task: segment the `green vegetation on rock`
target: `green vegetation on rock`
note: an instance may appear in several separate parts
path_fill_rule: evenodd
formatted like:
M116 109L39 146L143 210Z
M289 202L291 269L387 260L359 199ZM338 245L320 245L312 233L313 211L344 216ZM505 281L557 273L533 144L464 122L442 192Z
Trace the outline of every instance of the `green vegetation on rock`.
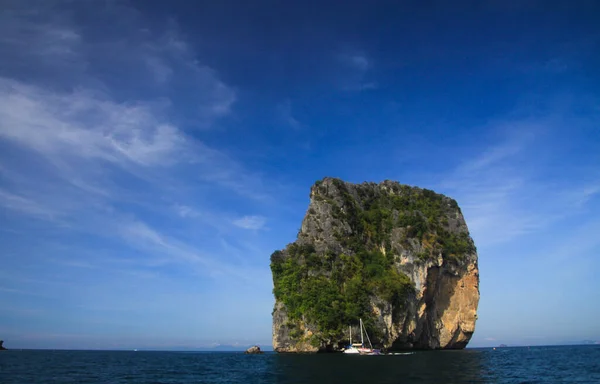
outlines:
M324 340L331 340L342 337L348 324L356 324L361 316L368 326L373 321L370 306L370 296L375 295L383 298L400 310L403 305L405 295L412 291L412 283L408 277L392 268L392 259L377 251L360 252L353 255L337 254L317 255L311 245L299 246L293 243L287 250L288 256L277 250L271 257L271 267L274 278L274 296L286 305L288 315L291 320L305 319L318 326L321 336ZM292 337L299 337L298 331L290 333Z
M327 199L328 203L335 205L332 211L338 219L348 222L352 230L352 236L337 235L343 245L353 248L366 244L385 245L390 243L392 228L405 228L405 239L411 238L420 240L425 251L420 259L425 260L440 252L447 261L457 261L464 255L475 251L475 247L468 234L469 233L450 231L448 227L448 216L456 212L460 212L456 201L426 189L414 188L396 183L390 183L387 193L380 193L374 188L360 187L356 189L358 196L352 196L344 182L333 178L333 184L341 194L345 215L333 199Z

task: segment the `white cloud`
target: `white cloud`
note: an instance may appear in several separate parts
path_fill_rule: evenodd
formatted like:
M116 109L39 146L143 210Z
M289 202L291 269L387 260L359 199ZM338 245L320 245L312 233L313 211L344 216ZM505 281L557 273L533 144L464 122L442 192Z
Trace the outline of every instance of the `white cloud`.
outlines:
M0 12L0 201L0 227L8 242L0 258L10 274L0 272L6 284L0 291L17 305L24 291L49 292L48 300L37 304L51 307L55 297L69 297L64 306L78 313L131 310L155 312L156 306L145 305L157 299L156 293L169 291L163 300L180 309L192 301L225 302L214 297L233 286L268 294L272 286L268 266L259 261L265 254L239 247L244 257L235 257L221 247L220 239L229 239L234 246L246 235L233 230L233 218L219 206L218 200L232 204L255 205L246 199L262 199L279 184L272 179L266 189L262 177L220 147L202 141L203 129L213 129L220 119L233 113L237 91L224 82L215 70L205 65L173 23L165 30L151 29L132 13L115 11L108 19L104 10L124 3L68 3L69 12L58 15L62 6L41 8L30 2L12 2L20 13ZM79 10L94 14L94 25L79 29ZM103 315L95 313L88 319L81 319L84 328ZM194 323L197 314L184 321L177 315L180 324ZM136 289L142 286L153 286L152 291ZM259 226L257 220L244 225ZM218 288L205 292L206 285Z
M368 79L369 72L372 67L371 59L363 52L355 53L346 53L339 55L339 60L341 64L340 73L342 83L341 87L344 91L355 92L375 89L379 86L376 82Z
M203 238L231 227L231 219L221 212L207 212L197 195L210 196L226 190L244 198L261 199L265 197L262 179L226 153L201 141L192 129L213 127L217 119L231 114L236 98L235 90L220 80L216 71L198 61L195 53L172 23L165 31L150 31L134 16L113 12L114 21L96 30L77 28L76 19L55 9L45 9L42 15L24 6L17 10L0 14L0 76L0 145L8 151L0 151L0 174L3 184L0 190L0 208L12 215L53 221L52 226L22 220L10 228L17 233L27 233L31 225L39 226L39 242L47 240L46 235L79 239L82 233L105 241L133 259L143 252L144 258L130 268L132 272L149 273L144 269L174 263L202 276L227 276L244 281L254 273L263 274L264 270L232 264L227 255L208 252L214 242L195 244L193 239ZM66 249L62 262L70 267L97 266L87 256L73 249ZM163 220L174 220L173 211L181 218L200 218L196 220L181 220L166 228L160 226ZM113 5L98 8L99 20L107 15L100 15ZM262 226L257 216L250 226ZM33 49L46 44L47 51ZM177 97L185 97L185 103L177 103ZM20 70L32 76L18 76ZM89 32L98 34L90 39Z
M358 70L361 71L367 71L369 68L369 61L365 55L359 54L353 54L355 55L350 55L346 57L347 62Z
M146 225L145 223L137 221L123 223L120 230L120 233L126 241L135 242L150 246L158 246L168 248L169 246L160 234Z
M0 205L13 210L30 215L45 219L52 219L59 215L53 210L30 199L16 195L7 191L0 189Z
M510 161L510 157L519 153L523 149L524 144L520 142L515 142L511 140L511 141L487 148L476 157L465 162L461 167L460 172L465 173L474 172L487 169L485 167L493 166L503 161L508 160Z
M133 41L128 44L142 60L156 82L161 85L176 86L187 92L191 91L193 99L186 101L197 103L197 111L200 117L205 120L203 124L209 124L215 119L229 114L237 98L235 90L221 81L215 71L211 68L202 64L195 58L195 54L188 44L180 35L176 23L171 22L168 29L161 35L153 39L146 38L141 41ZM197 90L203 91L198 94Z
M0 136L18 143L48 156L69 154L79 157L100 159L115 162L129 161L142 165L152 165L170 163L180 154L185 151L186 139L179 130L155 115L150 103L118 104L90 91L76 91L72 93L61 94L50 92L40 88L18 82L0 78Z
M90 12L90 8L74 6L72 12L61 12L59 7L40 10L14 3L12 9L1 14L0 54L5 58L0 63L0 73L11 73L11 64L26 63L18 66L20 70L29 69L32 74L26 81L0 75L0 139L9 140L46 157L70 182L89 191L111 193L97 180L90 181L90 173L105 175L101 164L115 164L140 177L158 167L186 163L195 164L198 179L234 190L241 195L262 199L260 182L240 164L219 150L206 145L197 139L192 140L180 127L184 125L188 129L212 127L217 119L229 114L237 96L235 90L220 80L216 71L198 61L195 52L180 34L176 23L170 22L165 30L156 32L146 28L137 11L125 5L113 3L92 10L99 21L105 20L108 29L80 30L75 21L77 12ZM130 82L128 92L140 88L138 96L123 100L107 90L120 90L121 80ZM29 49L38 45L53 46L53 54L38 58L32 56L43 55L38 49ZM37 72L48 74L41 82L36 76ZM113 72L117 75L113 77L102 75ZM93 39L87 38L90 33L95 34ZM3 72L3 64L9 65Z
M178 215L183 218L194 218L200 216L200 213L192 207L184 205L175 205L175 209Z
M456 199L465 215L470 230L477 244L485 246L507 242L520 236L538 232L573 214L597 193L594 185L576 185L569 183L556 183L539 175L539 164L546 160L538 154L542 136L551 141L551 132L559 130L562 124L568 125L568 115L559 118L549 119L545 117L498 121L488 125L486 131L493 132L494 136L488 139L487 145L472 146L473 155L466 154L465 159L452 172L441 179L440 188Z
M41 59L45 64L54 63L63 65L76 64L85 66L85 62L81 62L79 51L82 41L82 35L73 28L63 15L54 11L51 5L38 2L35 8L17 1L10 4L3 3L3 11L0 15L0 52L10 52L11 59L25 65L27 60L35 60L38 66Z
M154 77L154 79L157 83L162 84L167 83L171 78L173 74L173 70L165 63L157 57L150 56L145 59L147 67Z
M156 257L152 260L151 265L158 265L170 263L183 263L192 271L200 275L208 275L212 277L219 277L226 276L247 282L255 282L255 276L261 276L261 280L256 282L261 285L268 280L269 271L264 268L257 268L242 262L234 264L229 260L220 259L208 253L200 251L194 246L176 239L160 232L156 229L139 220L124 220L117 224L119 235L133 246L150 253Z
M595 184L597 185L589 185L583 188L582 196L579 201L581 205L583 205L595 197L600 194L600 184Z
M240 218L233 221L234 225L239 227L245 229L257 230L263 228L266 222L266 218L259 216L245 216Z
M142 96L137 99L172 99L181 96L189 107L186 112L195 127L205 129L211 127L215 120L231 113L231 109L237 98L236 91L221 80L215 70L197 60L197 54L180 33L177 23L172 20L161 30L151 30L147 28L140 13L125 4L109 2L100 7L91 7L76 3L71 4L67 12L63 7L39 3L35 5L13 2L0 16L0 54L4 59L0 64L0 72L29 70L31 75L20 79L40 79L38 73L45 73L44 84L52 84L63 89L67 85L76 88L110 89L122 87L124 82L129 83L137 82ZM81 15L88 16L92 11L96 28L84 28L77 23Z
M235 91L221 82L213 83L211 88L212 94L210 103L204 103L200 104L200 109L204 111L206 116L213 117L220 117L228 114L231 112L231 108L237 98ZM209 73L213 72L211 69Z
M294 129L299 129L303 127L299 120L295 118L292 112L292 108L290 100L286 100L278 105L277 109L280 117L283 122L288 126Z

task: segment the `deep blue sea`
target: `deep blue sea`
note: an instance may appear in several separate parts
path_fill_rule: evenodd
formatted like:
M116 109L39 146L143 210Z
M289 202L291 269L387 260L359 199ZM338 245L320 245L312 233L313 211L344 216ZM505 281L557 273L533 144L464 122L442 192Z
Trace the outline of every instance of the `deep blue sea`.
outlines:
M11 350L0 352L0 384L53 383L309 383L561 383L600 383L600 345L584 346L520 347L489 349L470 349L459 351L432 351L398 355L372 356L358 356L338 354L300 355L279 355L271 352L261 355L246 355L242 353L170 352L96 351Z

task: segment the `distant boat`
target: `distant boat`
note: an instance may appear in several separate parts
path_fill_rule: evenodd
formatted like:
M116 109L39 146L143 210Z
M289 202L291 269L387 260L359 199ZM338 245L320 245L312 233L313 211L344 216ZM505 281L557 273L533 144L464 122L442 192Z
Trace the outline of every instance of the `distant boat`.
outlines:
M361 336L361 343L352 343L352 338L351 325L349 328L350 344L342 352L348 354L373 355L379 355L379 350L373 349L372 345L369 338L368 334L361 319L359 319L359 324ZM365 347L363 332L366 336L369 346L369 348Z

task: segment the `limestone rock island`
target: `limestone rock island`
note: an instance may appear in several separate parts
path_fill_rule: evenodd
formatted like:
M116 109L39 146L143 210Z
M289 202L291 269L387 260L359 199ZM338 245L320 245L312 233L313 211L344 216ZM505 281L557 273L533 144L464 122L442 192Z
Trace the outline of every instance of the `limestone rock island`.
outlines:
M0 350L6 350L6 349L3 345L4 341L2 340L0 340Z
M305 352L338 351L348 344L350 329L356 338L360 318L363 322L374 345L390 350L417 349L460 349L466 346L474 332L479 298L479 275L476 249L460 209L455 200L429 190L404 185L394 182L351 184L335 178L326 178L315 183L310 190L310 203L296 241L270 255L274 286L275 304L273 315L273 346L276 352Z

